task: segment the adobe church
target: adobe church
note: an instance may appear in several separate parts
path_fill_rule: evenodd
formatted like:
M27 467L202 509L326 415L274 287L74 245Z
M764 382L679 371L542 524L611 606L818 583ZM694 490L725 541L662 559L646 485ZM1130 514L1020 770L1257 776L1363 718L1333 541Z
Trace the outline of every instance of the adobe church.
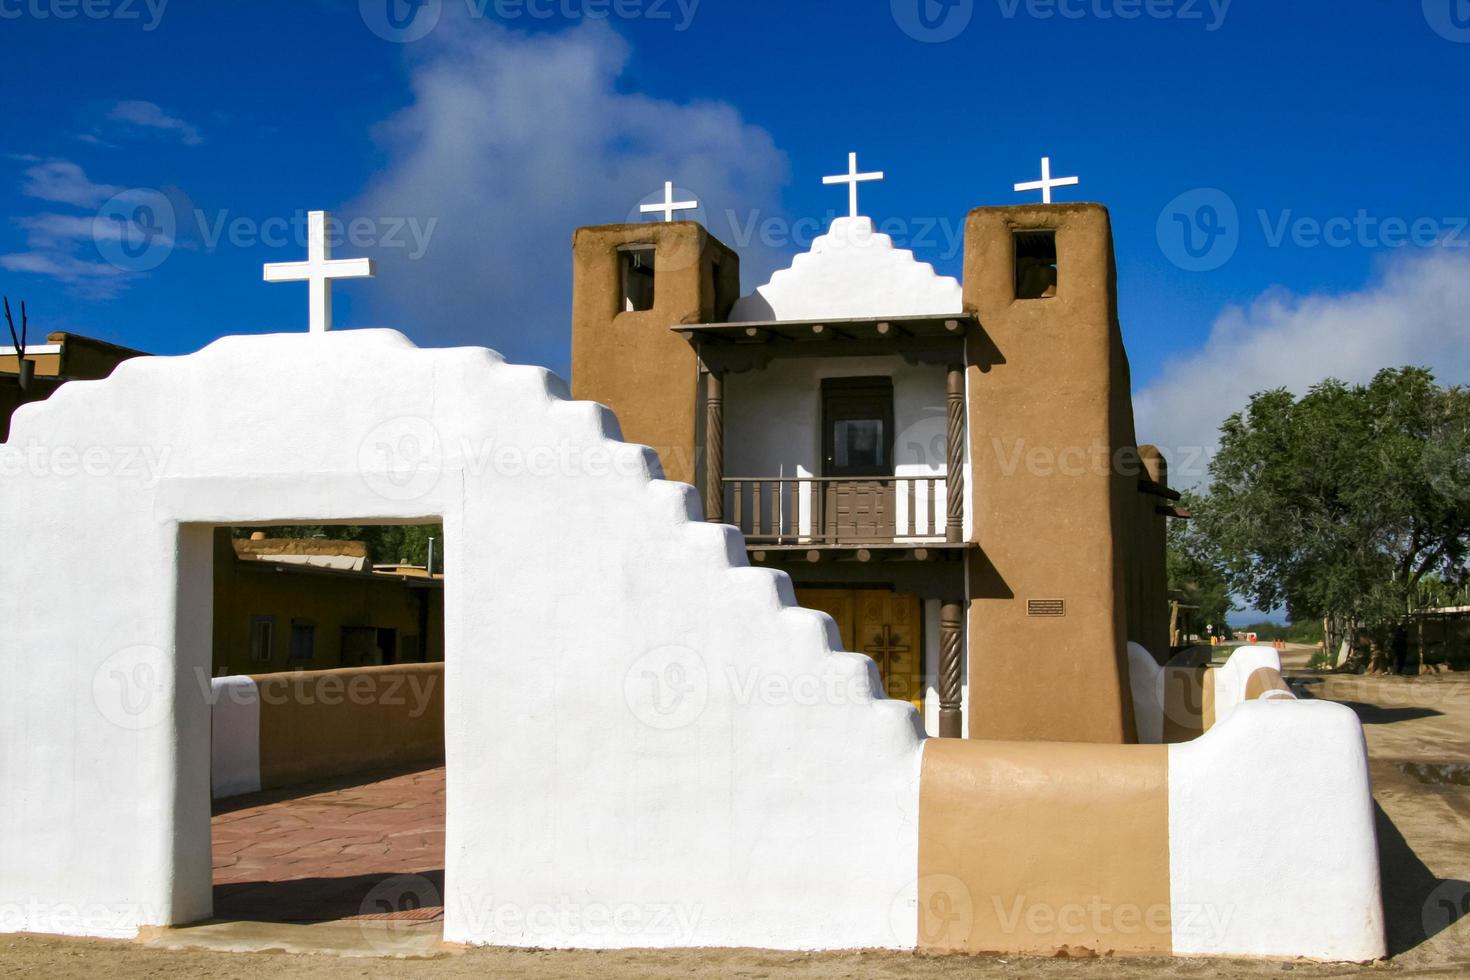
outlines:
M846 648L874 658L889 694L918 706L928 735L989 739L1122 743L1135 739L1125 651L1132 640L1163 661L1169 652L1164 523L1178 512L1160 452L1135 440L1127 356L1120 335L1110 219L1100 204L982 207L968 215L963 283L937 274L856 212L855 163L852 211L767 284L741 297L738 255L697 223L676 221L581 228L574 237L573 394L612 407L627 440L656 448L669 478L699 487L707 520L740 528L751 563L788 572L801 605L832 614Z

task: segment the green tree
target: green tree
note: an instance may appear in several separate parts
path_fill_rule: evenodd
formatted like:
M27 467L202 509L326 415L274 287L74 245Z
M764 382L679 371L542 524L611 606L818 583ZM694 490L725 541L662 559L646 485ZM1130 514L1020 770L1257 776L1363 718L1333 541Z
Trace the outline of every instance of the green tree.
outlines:
M264 531L268 537L363 541L367 547L369 560L376 565L407 563L423 566L427 563L429 539L434 538L435 571L443 572L444 540L442 525L299 525L264 528L233 528L234 537L247 537L256 531Z
M1185 605L1195 607L1191 618L1197 629L1212 625L1217 635L1228 635L1228 615L1233 605L1219 549L1196 520L1168 522L1167 536L1167 574L1169 590L1177 595ZM1204 501L1197 495L1186 493L1180 503L1183 509L1196 516Z
M1285 606L1293 620L1326 619L1329 647L1341 636L1354 637L1360 626L1383 633L1411 612L1426 576L1461 580L1470 543L1470 395L1464 388L1439 386L1429 371L1417 368L1384 369L1366 386L1327 380L1298 399L1284 388L1260 393L1221 426L1221 446L1211 465L1212 486L1200 509L1200 532L1216 545L1231 589L1263 609Z

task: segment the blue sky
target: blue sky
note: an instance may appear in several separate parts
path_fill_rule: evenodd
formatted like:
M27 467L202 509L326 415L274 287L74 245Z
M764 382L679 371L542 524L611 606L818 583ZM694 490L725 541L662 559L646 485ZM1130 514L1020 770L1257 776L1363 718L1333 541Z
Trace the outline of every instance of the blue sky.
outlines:
M362 220L361 245L340 245L337 255L377 255L380 277L336 288L337 326L395 326L423 344L476 343L565 372L568 363L569 243L575 226L622 221L669 179L704 202L703 221L743 255L746 288L758 285L846 203L843 189L822 187L820 177L844 170L849 149L888 180L863 187L863 209L945 274L960 274L959 234L968 208L1019 201L1011 184L1038 176L1041 155L1083 182L1057 198L1104 202L1115 220L1122 319L1138 392L1140 437L1189 453L1250 391L1282 383L1298 389L1330 373L1354 378L1395 360L1429 364L1449 380L1470 381L1467 356L1470 134L1463 95L1470 72L1470 1L1128 0L698 0L358 0L232 3L96 0L0 0L5 141L0 163L0 289L29 302L35 330L70 329L159 353L190 352L222 334L305 329L305 287L262 283L260 264L303 257L296 235L265 245L310 208ZM99 237L94 218L142 203L171 216L173 234L139 260ZM388 13L425 37L401 44ZM1336 222L1332 245L1314 239L1312 223ZM1395 220L1421 240L1401 245Z

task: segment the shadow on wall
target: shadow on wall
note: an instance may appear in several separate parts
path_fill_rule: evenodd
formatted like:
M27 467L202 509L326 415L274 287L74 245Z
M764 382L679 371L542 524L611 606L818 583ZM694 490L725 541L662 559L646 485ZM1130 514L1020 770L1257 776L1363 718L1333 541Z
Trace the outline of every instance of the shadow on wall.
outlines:
M1381 881L1388 955L1397 957L1414 949L1470 914L1470 882L1439 878L1420 860L1386 812L1375 802L1376 831L1379 845Z

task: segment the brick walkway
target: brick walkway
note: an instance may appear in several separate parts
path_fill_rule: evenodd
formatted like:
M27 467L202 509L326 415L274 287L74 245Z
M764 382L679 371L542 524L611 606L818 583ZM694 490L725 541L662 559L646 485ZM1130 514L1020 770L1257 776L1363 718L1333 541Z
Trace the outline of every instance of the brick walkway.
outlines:
M442 768L388 777L368 784L306 787L262 793L218 802L212 819L215 913L216 919L275 922L314 922L353 918L387 918L425 921L441 918L445 835L445 782Z

